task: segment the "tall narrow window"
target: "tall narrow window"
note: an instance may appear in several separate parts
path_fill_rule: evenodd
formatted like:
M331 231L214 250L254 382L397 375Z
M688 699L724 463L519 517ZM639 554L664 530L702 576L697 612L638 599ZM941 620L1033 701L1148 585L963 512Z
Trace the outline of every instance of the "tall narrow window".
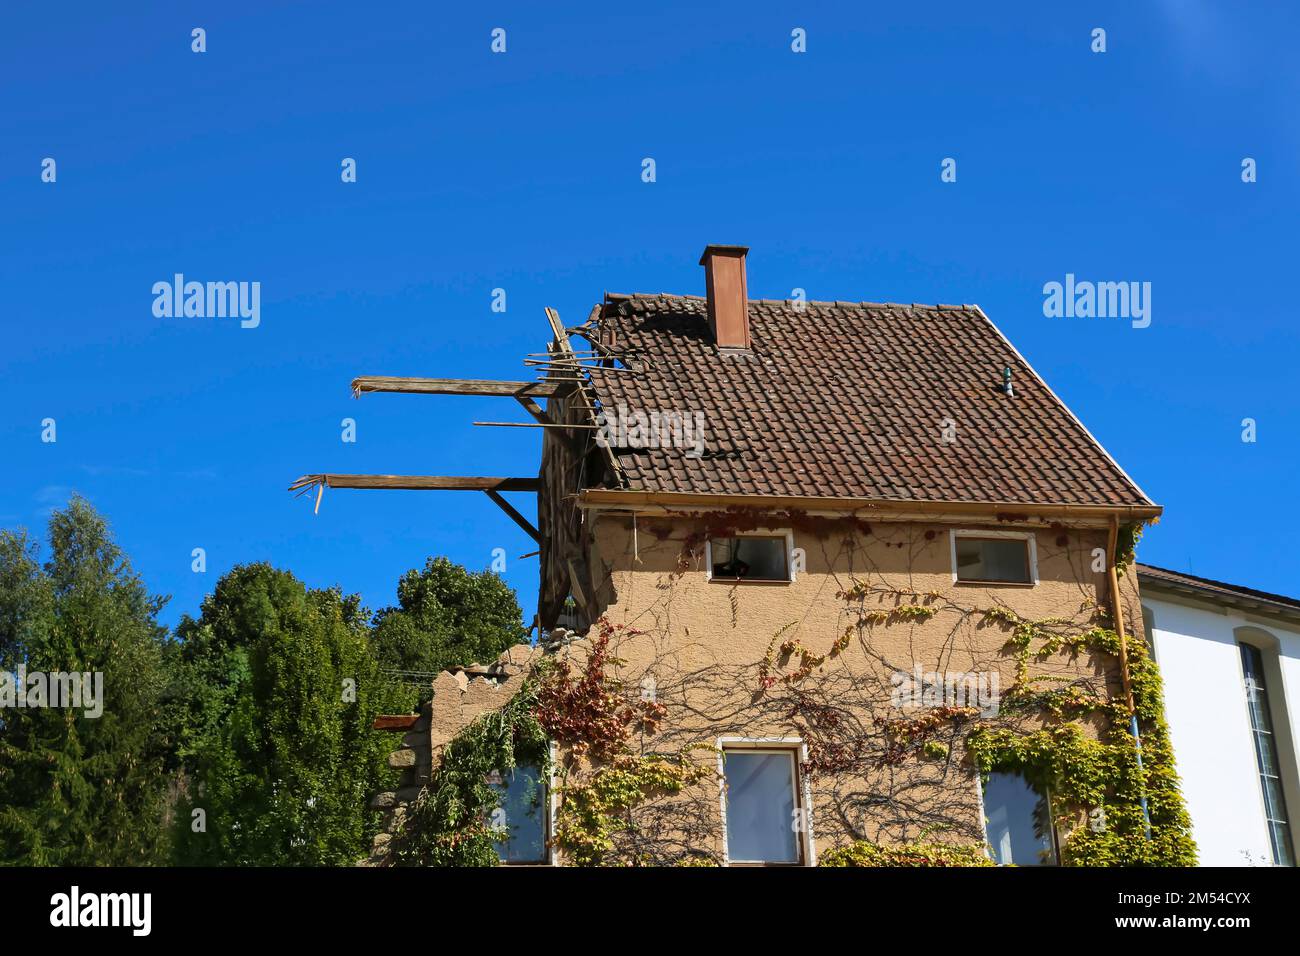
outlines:
M498 792L500 804L491 816L491 824L504 832L506 837L494 844L503 863L544 863L547 857L545 836L547 813L545 785L538 765L520 765L508 772L488 774L487 783Z
M1278 751L1273 731L1273 724L1265 680L1263 657L1258 647L1241 642L1240 648L1248 708L1274 864L1294 867L1295 859L1280 775Z
M1000 865L1054 865L1059 861L1048 796L1035 790L1019 774L993 773L983 785L983 797L987 837L995 861Z
M797 864L801 862L798 785L796 755L793 750L725 749L723 755L726 792L726 832L728 861L734 864Z

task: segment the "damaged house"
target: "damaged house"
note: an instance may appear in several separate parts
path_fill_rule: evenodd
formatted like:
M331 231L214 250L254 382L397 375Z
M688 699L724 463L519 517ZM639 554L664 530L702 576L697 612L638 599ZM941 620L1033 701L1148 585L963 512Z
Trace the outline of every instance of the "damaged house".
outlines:
M1195 857L1163 721L1159 678L1146 652L1132 550L1142 527L1161 513L976 306L750 300L743 246L708 246L701 260L706 295L606 295L582 325L568 329L550 309L551 342L528 363L541 374L531 382L358 378L356 391L491 395L515 399L545 433L537 477L305 475L296 488L369 487L484 491L537 540L541 573L537 642L438 679L422 714L382 718L380 725L405 734L391 762L406 769L402 789L375 797L388 822L370 862L705 865L1191 864ZM502 492L536 493L535 526Z

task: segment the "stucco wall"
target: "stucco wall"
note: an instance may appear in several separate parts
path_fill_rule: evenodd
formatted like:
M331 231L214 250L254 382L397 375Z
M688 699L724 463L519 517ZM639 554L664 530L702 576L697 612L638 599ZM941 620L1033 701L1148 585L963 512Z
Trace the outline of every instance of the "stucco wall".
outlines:
M976 609L1003 606L1025 619L1069 618L1086 625L1096 604L1107 604L1106 575L1092 571L1094 549L1105 547L1106 531L1099 528L1035 527L1038 582L1032 586L954 584L949 531L980 529L976 524L874 522L869 528L797 518L772 527L794 528L794 546L806 554L806 567L790 584L728 583L707 580L698 517L638 516L608 513L596 516L589 560L605 598L594 610L626 629L617 637L618 676L635 688L650 673L658 700L669 709L661 734L642 743L647 752L665 752L694 743L717 744L721 737L798 739L809 713L785 706L796 687L857 722L863 736L880 738L880 720L905 716L889 705L890 672L996 672L1004 693L1016 679L1007 628L981 624ZM829 774L811 784L812 823L817 853L859 838L888 843L927 837L970 843L983 838L977 779L958 748L945 760L913 760L878 767L851 780ZM912 597L871 595L867 609L886 609L901 604L931 604L942 609L932 620L855 628L848 648L800 683L760 692L759 666L777 634L824 654L858 618L854 606L836 595L856 583L914 593ZM1031 666L1031 674L1120 692L1119 668L1106 656L1056 654ZM711 796L693 795L698 814L690 839L721 858L724 846L717 784ZM1121 583L1131 634L1142 640L1136 582L1130 573ZM798 657L778 660L778 674L796 669ZM1022 524L983 525L994 531L1027 530ZM952 825L935 835L928 830L940 820Z
M1152 612L1155 655L1164 680L1166 714L1202 866L1238 866L1270 862L1272 858L1245 695L1237 628L1252 628L1251 634L1272 636L1277 674L1265 673L1275 712L1287 713L1290 733L1276 733L1293 825L1300 795L1296 793L1295 768L1300 756L1294 744L1300 737L1300 709L1295 705L1300 689L1300 631L1267 619L1244 616L1225 607L1170 598L1147 589L1142 604Z

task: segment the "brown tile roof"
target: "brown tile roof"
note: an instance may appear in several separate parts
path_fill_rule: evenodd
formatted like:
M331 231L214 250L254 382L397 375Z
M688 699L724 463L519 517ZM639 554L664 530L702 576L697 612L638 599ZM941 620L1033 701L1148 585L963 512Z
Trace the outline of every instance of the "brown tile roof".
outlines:
M710 335L704 298L661 295L611 295L592 313L601 338L632 370L591 370L592 385L600 403L608 408L705 414L705 455L691 458L683 448L615 449L630 490L907 500L1148 506L1152 504L976 307L824 302L749 301L752 353L720 354ZM1013 368L1014 398L1000 391L1004 365ZM941 441L941 421L949 417L956 425L956 442Z
M1300 610L1300 599L1258 590L1144 564L1137 564L1137 570L1141 584L1155 591L1163 587L1182 592L1196 592L1205 596L1216 597L1232 604L1244 603L1250 606L1270 607L1293 614Z

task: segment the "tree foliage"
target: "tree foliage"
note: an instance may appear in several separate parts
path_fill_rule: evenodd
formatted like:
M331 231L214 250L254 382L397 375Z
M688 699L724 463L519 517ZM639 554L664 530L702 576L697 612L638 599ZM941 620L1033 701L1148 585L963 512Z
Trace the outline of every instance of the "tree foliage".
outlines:
M203 603L199 619L185 617L177 629L181 644L179 683L186 703L180 736L187 795L177 819L176 861L210 865L346 865L363 856L376 827L375 815L366 809L368 797L386 785L390 775L384 761L393 741L370 726L377 712L408 709L411 703L381 679L369 642L365 614L356 597L344 597L339 590L309 590L291 574L262 563L232 569Z
M437 673L451 666L490 662L509 647L526 639L527 633L521 623L521 613L515 593L499 576L489 571L472 572L444 557L430 558L423 569L408 571L398 584L398 605L381 610L376 617L374 638L382 667L415 674Z
M0 711L0 863L36 865L113 865L159 863L165 850L165 757L170 745L163 722L166 630L156 620L165 599L150 595L113 539L105 521L82 499L74 496L66 509L54 512L48 524L49 558L41 565L37 545L26 532L0 531L0 670L13 675L23 668L30 678L19 694L34 686L33 675L59 672L102 673L102 713L91 717L83 707L6 707Z

